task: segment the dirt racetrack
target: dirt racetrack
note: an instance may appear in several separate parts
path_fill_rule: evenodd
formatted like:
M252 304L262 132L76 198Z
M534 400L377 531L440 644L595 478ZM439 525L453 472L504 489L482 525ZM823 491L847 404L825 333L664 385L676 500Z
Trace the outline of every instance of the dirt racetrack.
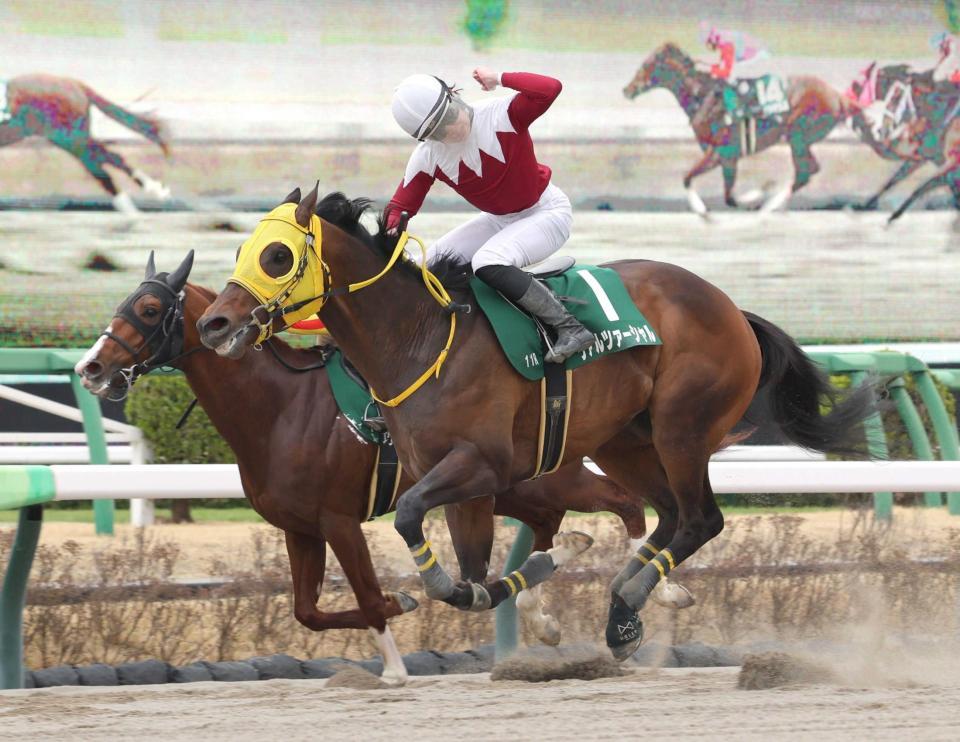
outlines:
M879 687L868 684L799 686L782 689L754 691L737 690L737 668L677 669L641 670L624 677L591 681L565 680L542 684L491 682L489 674L414 678L405 688L365 691L346 688L324 689L325 681L276 680L255 682L100 688L69 687L0 693L0 739L38 739L61 735L67 722L72 740L141 740L145 732L167 739L242 740L395 740L398 735L416 740L469 739L529 739L562 740L663 738L788 739L954 740L960 737L960 685L900 683L900 687Z

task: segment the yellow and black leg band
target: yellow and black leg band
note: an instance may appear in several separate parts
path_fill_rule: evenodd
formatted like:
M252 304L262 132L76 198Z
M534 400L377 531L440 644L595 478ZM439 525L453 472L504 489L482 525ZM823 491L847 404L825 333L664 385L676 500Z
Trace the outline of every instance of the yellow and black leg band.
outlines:
M645 542L638 550L634 556L635 559L641 562L641 564L645 565L650 562L650 560L657 556L660 551L660 549L650 542Z
M665 578L666 576L676 565L674 557L669 548L664 548L649 561L657 570L660 574L661 579Z
M425 591L429 598L442 600L450 596L454 592L455 586L453 581L438 562L429 541L425 541L421 544L410 548L411 552L424 585Z
M522 590L527 589L528 586L527 581L524 576L519 570L516 570L500 579L505 585L509 591L509 597L512 597Z

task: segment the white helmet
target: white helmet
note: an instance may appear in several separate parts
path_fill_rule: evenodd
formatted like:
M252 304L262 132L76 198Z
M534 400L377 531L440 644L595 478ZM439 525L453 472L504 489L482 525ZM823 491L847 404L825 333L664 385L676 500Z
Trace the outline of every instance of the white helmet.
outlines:
M423 141L434 131L443 119L453 99L453 89L437 77L424 74L415 74L404 79L395 90L392 102L392 112L396 121L401 128L416 139Z

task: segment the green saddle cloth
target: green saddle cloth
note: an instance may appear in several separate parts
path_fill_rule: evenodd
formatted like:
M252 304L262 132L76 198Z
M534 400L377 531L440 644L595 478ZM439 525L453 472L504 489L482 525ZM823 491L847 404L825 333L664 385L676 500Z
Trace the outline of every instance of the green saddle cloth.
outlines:
M595 344L583 352L575 355L565 362L565 369L574 369L604 356L633 347L662 344L656 333L631 299L618 274L610 269L586 265L576 265L563 274L546 279L546 283L555 294L580 300L586 303L566 302L565 307L595 335ZM541 380L544 375L544 343L535 321L493 289L475 277L470 283L480 307L491 323L503 350L515 370L529 380Z
M746 78L724 85L722 96L726 112L734 122L749 116L753 118L766 118L787 113L790 107L785 84L780 77L768 74L757 78Z
M344 358L340 350L335 350L331 354L325 367L336 402L341 412L361 437L368 441L382 446L388 439L388 431L370 425L369 418L380 418L379 407L372 397L367 386L361 383L355 373L348 372L344 365Z

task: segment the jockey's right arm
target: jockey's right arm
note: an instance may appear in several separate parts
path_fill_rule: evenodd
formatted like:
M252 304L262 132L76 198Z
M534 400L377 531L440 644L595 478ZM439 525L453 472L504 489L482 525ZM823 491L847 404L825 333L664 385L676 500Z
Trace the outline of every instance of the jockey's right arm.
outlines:
M400 221L402 212L406 212L412 218L419 210L435 179L432 173L423 169L426 165L424 161L424 153L422 145L416 148L409 161L403 178L386 208L387 215L386 224L388 231L395 231Z
M947 37L941 47L941 53L938 62L933 71L933 78L934 82L939 82L951 79L960 66L960 55L958 55L957 42L954 37Z

